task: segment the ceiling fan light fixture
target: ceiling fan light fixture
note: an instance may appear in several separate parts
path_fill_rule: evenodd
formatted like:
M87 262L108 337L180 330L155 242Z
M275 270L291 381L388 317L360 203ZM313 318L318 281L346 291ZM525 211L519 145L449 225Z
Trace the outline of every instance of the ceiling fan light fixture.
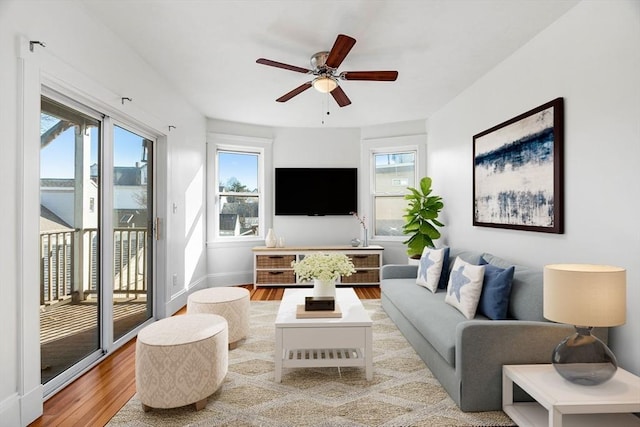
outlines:
M337 81L333 78L328 76L320 76L314 79L312 84L314 88L318 91L322 93L328 93L334 90L338 85Z

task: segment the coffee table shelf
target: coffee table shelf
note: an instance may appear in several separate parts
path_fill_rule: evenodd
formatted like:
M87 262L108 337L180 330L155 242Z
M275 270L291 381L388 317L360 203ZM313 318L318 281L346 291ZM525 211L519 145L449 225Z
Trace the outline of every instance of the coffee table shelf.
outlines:
M362 350L358 348L344 349L313 349L285 350L285 358L288 367L316 367L355 366L356 361L361 361L361 366L365 367L365 358Z

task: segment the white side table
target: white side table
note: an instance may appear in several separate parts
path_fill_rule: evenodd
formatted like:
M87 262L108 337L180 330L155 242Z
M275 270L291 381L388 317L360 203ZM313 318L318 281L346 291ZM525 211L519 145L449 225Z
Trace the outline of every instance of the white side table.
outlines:
M571 383L560 376L550 363L536 365L503 365L503 410L519 427L534 426L564 427L640 426L640 419L630 412L640 412L640 378L619 367L613 378L602 384L595 386L584 386ZM538 402L513 402L513 386L514 382Z

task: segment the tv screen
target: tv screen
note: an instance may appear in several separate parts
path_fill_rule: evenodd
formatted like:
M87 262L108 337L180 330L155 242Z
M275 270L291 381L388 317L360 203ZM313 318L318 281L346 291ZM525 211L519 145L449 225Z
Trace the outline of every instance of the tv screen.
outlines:
M275 168L275 215L306 215L311 216L334 215L348 215L352 212L357 211L357 168Z

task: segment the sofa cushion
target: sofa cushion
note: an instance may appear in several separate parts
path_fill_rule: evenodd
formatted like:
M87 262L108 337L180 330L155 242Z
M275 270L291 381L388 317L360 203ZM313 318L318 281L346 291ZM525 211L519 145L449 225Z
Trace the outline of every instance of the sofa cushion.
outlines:
M456 328L458 324L467 320L458 310L444 302L445 292L440 292L433 294L426 289L415 285L415 279L385 279L381 284L381 290L385 295L441 356L445 360L453 367L455 363L455 352ZM480 319L485 318L478 315Z
M516 264L514 274L509 302L508 317L520 320L543 321L547 321L543 316L543 270L528 267ZM502 258L487 253L482 256L489 264L504 268L514 264Z
M486 264L482 291L477 311L492 320L503 320L507 318L512 284L515 267L502 268L487 263L483 257L482 261Z
M421 256L418 269L416 284L424 287L435 293L439 285L440 278L443 270L443 263L445 258L448 259L449 255L449 248L443 248L437 249L425 247Z
M471 264L458 257L455 261L451 272L445 302L451 305L460 311L467 319L471 319L475 316L480 297L482 290L485 267Z

